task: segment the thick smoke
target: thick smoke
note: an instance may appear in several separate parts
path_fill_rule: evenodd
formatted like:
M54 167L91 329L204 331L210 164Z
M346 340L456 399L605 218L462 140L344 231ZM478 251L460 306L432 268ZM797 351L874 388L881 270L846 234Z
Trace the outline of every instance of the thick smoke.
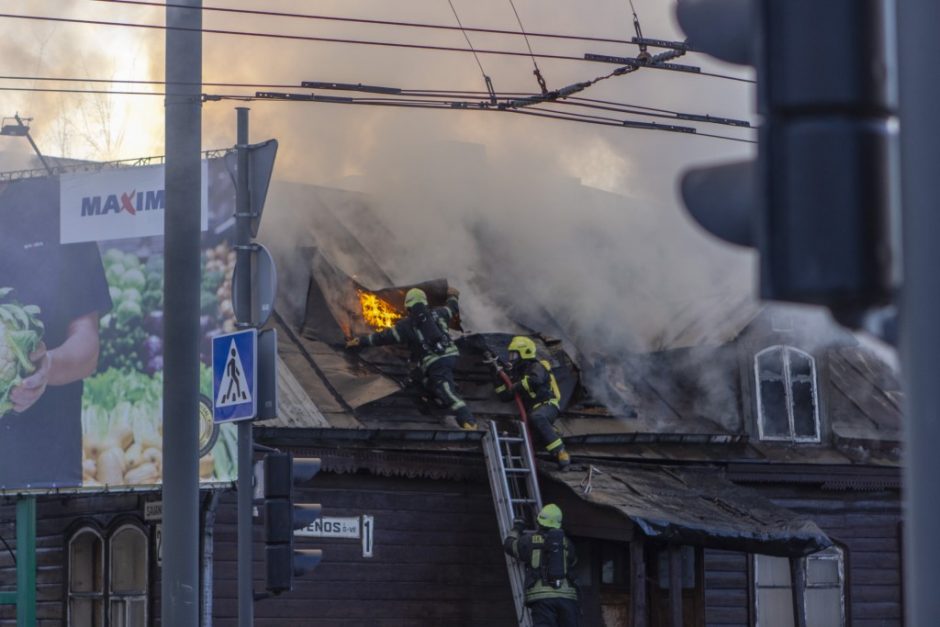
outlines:
M277 179L363 191L373 219L346 216L343 202L326 197L291 210L312 210L322 202L346 217L393 281L410 282L445 276L463 290L467 324L480 331L505 329L513 320L560 337L585 364L627 352L723 343L755 313L753 255L718 244L690 223L674 190L679 173L689 165L750 155L749 145L689 135L595 126L495 112L405 110L341 105L252 101L251 140L279 138ZM204 41L204 81L274 85L269 90L309 93L298 86L302 80L373 84L415 89L484 90L480 69L471 55L206 34ZM68 157L116 158L162 153L163 112L160 98L127 100L81 96L29 94L6 100L4 106L35 117L39 144ZM25 73L118 78L159 78L164 73L162 35L136 31L131 39L118 29L36 24L1 42L3 56ZM745 83L664 71L643 70L599 83L583 96L682 111L751 119L752 89ZM205 13L204 27L466 47L461 33ZM574 33L627 39L633 35L628 3L613 0L583 5L529 0L516 3L528 31ZM263 9L447 24L456 23L447 2L352 2L317 2L264 2ZM531 59L480 54L480 62L498 91L537 91ZM203 105L203 146L224 147L234 144L236 102L222 100ZM516 29L515 18L507 3L454 1L464 25ZM540 59L538 64L551 89L603 75L616 66ZM633 57L635 46L531 38L535 52L581 56L587 52ZM682 40L667 4L635 1L646 36ZM94 17L162 24L161 9L93 7ZM522 40L470 33L475 48L526 51ZM679 61L743 76L748 74L691 54ZM269 221L263 228L267 237L293 238L293 232ZM206 92L252 95L255 88L205 87ZM702 125L701 130L746 138L752 133ZM146 151L130 146L142 136L152 141ZM227 7L258 8L257 2L226 2ZM53 3L36 2L37 12L54 13ZM624 114L596 111L598 115L627 118ZM304 243L290 238L287 248Z

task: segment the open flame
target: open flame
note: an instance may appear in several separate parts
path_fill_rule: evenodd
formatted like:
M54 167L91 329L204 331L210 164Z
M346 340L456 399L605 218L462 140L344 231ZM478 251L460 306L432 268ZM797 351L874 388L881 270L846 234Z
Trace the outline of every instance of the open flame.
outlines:
M377 330L389 328L404 316L387 302L379 298L374 294L362 290L358 290L359 298L364 319L370 326Z

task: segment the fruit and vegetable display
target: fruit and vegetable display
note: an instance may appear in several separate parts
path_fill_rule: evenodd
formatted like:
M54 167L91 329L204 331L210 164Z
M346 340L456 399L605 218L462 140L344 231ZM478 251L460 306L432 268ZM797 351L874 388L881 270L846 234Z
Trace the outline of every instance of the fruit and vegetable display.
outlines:
M101 252L113 305L111 312L100 319L100 351L98 373L85 380L82 415L83 431L83 486L158 484L162 478L163 310L163 256L144 250L134 252L112 247ZM226 242L204 249L200 304L200 392L211 396L211 342L213 337L235 329L231 303L231 278L234 267L235 255ZM204 480L229 480L234 477L236 458L236 430L230 425L217 426L210 424L200 426L200 478Z
M43 324L38 318L40 311L39 307L34 305L24 305L14 300L13 288L3 286L0 290L0 417L14 408L9 399L10 391L35 370L34 364L29 360L29 356L39 345L43 331Z

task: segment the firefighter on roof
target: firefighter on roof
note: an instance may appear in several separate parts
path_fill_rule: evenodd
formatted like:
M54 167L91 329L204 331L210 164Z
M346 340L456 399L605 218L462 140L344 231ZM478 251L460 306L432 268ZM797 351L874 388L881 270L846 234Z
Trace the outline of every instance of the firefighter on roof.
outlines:
M524 521L517 519L504 542L504 551L525 564L525 601L530 610L534 627L577 627L580 615L577 588L574 583L572 570L576 563L576 556L573 544L566 536L561 528L562 512L556 504L547 504L540 511L537 518L538 529L534 531L524 531Z
M460 352L448 332L448 321L458 315L458 289L449 286L446 306L429 308L427 295L422 289L412 288L407 292L404 301L408 314L390 328L382 331L349 339L346 343L346 349L395 344L405 344L410 348L413 360L419 365L424 387L430 391L442 405L455 413L456 419L461 428L468 430L477 430L477 422L464 401L457 395L453 372Z
M509 342L509 368L505 370L513 386L509 387L501 379L497 378L496 391L502 401L510 401L519 393L531 424L544 445L546 450L554 456L560 468L565 469L570 463L570 457L559 434L553 424L560 412L561 393L548 361L538 359L536 355L536 345L532 339L522 336L516 336Z

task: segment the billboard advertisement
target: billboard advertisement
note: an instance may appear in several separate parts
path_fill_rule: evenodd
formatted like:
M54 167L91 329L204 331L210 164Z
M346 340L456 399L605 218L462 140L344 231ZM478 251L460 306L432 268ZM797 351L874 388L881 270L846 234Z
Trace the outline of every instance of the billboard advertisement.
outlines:
M162 165L116 168L0 183L0 491L61 488L133 488L159 485L162 479L163 293L163 220L166 207ZM230 287L235 255L232 249L234 194L233 177L222 158L204 160L201 208L202 247L200 385L204 407L199 413L200 479L211 482L227 482L235 479L236 441L233 425L213 426L211 407L211 339L235 328Z

